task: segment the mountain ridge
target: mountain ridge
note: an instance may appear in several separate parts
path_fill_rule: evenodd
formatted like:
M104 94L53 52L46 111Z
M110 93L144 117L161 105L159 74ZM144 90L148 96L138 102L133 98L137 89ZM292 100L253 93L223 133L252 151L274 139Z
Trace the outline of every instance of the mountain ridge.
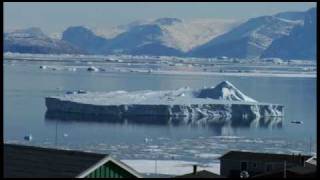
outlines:
M32 27L32 28L23 29L14 31L9 33L4 33L3 44L4 42L4 52L8 52L29 53L34 53L55 54L80 54L78 53L86 54L86 51L75 46L65 41L53 39L43 33L40 28L36 28Z
M79 54L83 53L96 54L121 54L144 55L195 57L212 58L224 56L231 58L267 58L272 57L286 59L296 59L315 60L316 48L316 29L315 25L316 19L316 7L302 12L283 12L268 16L262 16L251 18L244 22L230 20L208 19L200 19L187 21L176 18L171 18L167 17L143 21L135 21L126 25L122 25L112 29L107 33L86 27L82 26L70 26L63 32L60 39L54 38L59 36L50 37L44 34L40 28L32 28L4 33L4 52L8 51L28 53L62 53Z

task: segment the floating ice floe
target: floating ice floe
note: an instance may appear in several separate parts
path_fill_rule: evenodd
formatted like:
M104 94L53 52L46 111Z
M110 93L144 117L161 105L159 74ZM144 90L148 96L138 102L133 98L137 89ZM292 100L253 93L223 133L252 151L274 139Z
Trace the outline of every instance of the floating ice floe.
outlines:
M222 122L231 120L238 123L257 121L262 118L275 117L282 117L284 114L284 108L282 105L258 102L254 99L249 97L243 93L228 81L224 81L214 87L204 88L200 89L182 88L176 90L158 91L152 91L148 90L129 92L124 91L102 92L88 92L80 90L75 93L69 93L59 96L46 97L46 107L49 112L55 112L79 114L88 116L93 115L105 116L109 118L113 117L117 117L118 119L132 117L147 117L150 121L158 119L149 117L168 117L178 119L182 119L185 121L213 121ZM259 124L260 122L254 122Z
M91 66L87 68L87 71L94 72L98 72L99 70L99 69L93 66Z
M77 92L71 91L67 91L66 94L75 94Z
M78 90L77 93L80 94L86 94L87 92L83 90Z
M68 70L69 71L77 71L77 68L73 67L69 67Z
M38 68L42 69L46 69L48 67L44 65L42 65Z
M83 90L80 90L76 91L68 91L65 93L66 95L77 94L86 94L87 92Z
M32 139L32 135L26 135L28 136L24 136L24 140L29 141L33 140Z
M303 121L291 121L291 123L298 124L303 124Z

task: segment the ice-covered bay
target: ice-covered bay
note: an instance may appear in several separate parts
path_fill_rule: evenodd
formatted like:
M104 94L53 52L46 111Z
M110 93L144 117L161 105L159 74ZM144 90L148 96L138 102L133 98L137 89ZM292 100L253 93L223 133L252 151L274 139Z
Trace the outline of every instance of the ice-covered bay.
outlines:
M86 68L93 66L106 69L111 66L123 70L127 69L126 63L113 65L94 62L90 65L84 62L66 63L14 61L15 66L10 66L7 60L8 66L4 66L4 136L5 142L40 146L61 147L78 150L89 150L95 152L110 154L118 159L133 160L159 160L197 162L201 164L214 163L219 163L215 155L221 155L231 150L244 150L277 153L309 153L309 147L314 154L316 147L316 78L282 78L251 76L238 78L245 73L234 73L234 76L224 76L223 73L205 76L211 72L193 72L187 70L178 75L159 75L155 69L152 73L141 73L129 72L109 73L101 71L89 73ZM135 123L129 119L119 123L96 121L96 116L79 114L83 121L72 121L72 119L48 119L44 117L46 109L44 102L44 97L59 95L63 96L62 91L85 89L102 94L118 90L126 90L130 93L138 89L167 90L173 90L188 85L193 88L215 85L224 80L228 80L238 86L243 93L260 102L280 103L284 105L286 113L285 119L280 127L270 128L258 127L250 128L241 124L217 126L187 125L144 123ZM61 67L73 67L78 70L72 73ZM24 141L23 136L32 134L32 141ZM299 121L304 120L304 124L293 124L289 121ZM43 70L38 67L46 64L49 68ZM56 71L50 71L52 66L59 67ZM192 171L192 166L187 166L188 172ZM137 122L141 122L142 117L137 117ZM198 122L207 122L204 118ZM151 151L157 147L158 151ZM84 94L74 94L79 96ZM146 120L151 120L150 116ZM67 133L67 138L63 135ZM134 66L133 62L130 67Z

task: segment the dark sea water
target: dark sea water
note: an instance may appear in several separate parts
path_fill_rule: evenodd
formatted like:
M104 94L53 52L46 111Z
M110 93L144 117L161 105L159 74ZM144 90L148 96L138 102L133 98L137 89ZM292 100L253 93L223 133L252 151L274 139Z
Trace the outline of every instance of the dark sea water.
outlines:
M315 152L316 146L316 78L260 77L241 77L202 75L165 75L141 73L92 73L81 71L77 72L44 70L39 69L39 63L19 62L14 65L4 64L4 136L5 142L93 151L107 153L122 159L170 159L191 160L205 163L215 161L222 154L232 149L249 150L280 153L306 153ZM123 90L129 91L140 90L164 90L175 89L186 86L193 88L214 86L224 80L228 80L247 95L259 101L285 105L285 116L281 126L259 127L202 126L159 124L129 123L119 123L92 121L72 121L46 118L45 97L62 94L68 90L106 91ZM32 134L32 141L24 141L23 136ZM289 121L303 121L303 124L293 124Z

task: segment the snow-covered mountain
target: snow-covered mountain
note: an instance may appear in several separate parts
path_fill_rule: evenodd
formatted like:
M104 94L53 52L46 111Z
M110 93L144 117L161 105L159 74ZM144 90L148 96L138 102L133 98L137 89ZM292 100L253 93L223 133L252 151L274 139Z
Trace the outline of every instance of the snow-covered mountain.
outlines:
M178 49L184 52L187 52L193 48L203 44L220 35L227 32L240 23L236 21L232 20L210 19L195 19L197 20L181 21L178 23L172 24L169 26L161 26L162 30L163 30L164 34L162 38L163 43L167 46Z
M8 52L29 53L54 54L77 54L85 52L67 42L61 40L53 39L46 35L38 28L27 28L29 29L17 30L10 32L4 33L4 52Z
M316 21L317 21L316 16L316 8L313 8L305 13L304 20L304 24L299 26L295 27L290 34L276 40L266 50L261 57L276 57L284 59L301 59L316 60L316 28L317 30Z
M66 32L71 32L69 27L64 33L63 39L71 43L80 47L84 45L94 47L87 50L90 52L104 54L107 53L120 53L141 54L164 55L181 55L196 46L200 45L229 30L239 23L232 20L208 19L199 19L186 21L175 18L160 18L160 19L141 21L137 21L124 25L106 29L95 29L90 32L90 36L88 34L89 29L86 31L72 31L72 35ZM103 38L108 42L108 46L102 45L98 43L99 47L94 43L99 36L99 39ZM83 36L87 37L91 37L83 41ZM78 37L77 40L70 40L74 37ZM93 52L92 49L97 51Z
M243 22L231 20L211 19L201 19L183 20L175 18L171 18L149 19L141 21L135 21L128 24L106 28L91 28L80 26L69 27L62 33L55 33L48 36L42 33L39 28L33 28L4 33L4 39L5 51L19 52L24 53L69 53L114 54L151 55L207 57L218 57L222 56L240 58L259 58L270 57L288 59L315 59L316 53L316 7L308 11L302 12L284 12L276 14L272 16L264 16L253 18Z
M200 46L195 48L188 54L192 56L203 57L214 57L223 56L241 58L252 58L259 57L268 46L275 40L285 35L288 35L292 29L299 23L294 21L290 21L275 17L276 16L264 16L250 19L246 22L241 24L230 31L213 39L210 41Z
M178 50L164 45L161 39L163 33L159 24L164 22L158 22L156 23L143 23L131 24L125 27L121 27L120 33L111 38L108 38L96 35L95 33L87 28L81 26L68 28L67 30L63 32L63 40L70 42L74 45L85 49L92 53L99 54L132 54L136 55L140 54L151 55L181 55L181 52Z
M296 21L302 21L303 23L305 15L306 12L304 11L291 11L289 12L283 12L273 15L276 17L289 20Z
M163 44L162 37L164 34L161 28L158 24L143 24L132 27L127 31L120 34L114 38L109 40L110 42L108 46L105 50L105 53L118 53L131 54L138 55L136 54L157 55L180 55L181 53L179 50L169 47Z

